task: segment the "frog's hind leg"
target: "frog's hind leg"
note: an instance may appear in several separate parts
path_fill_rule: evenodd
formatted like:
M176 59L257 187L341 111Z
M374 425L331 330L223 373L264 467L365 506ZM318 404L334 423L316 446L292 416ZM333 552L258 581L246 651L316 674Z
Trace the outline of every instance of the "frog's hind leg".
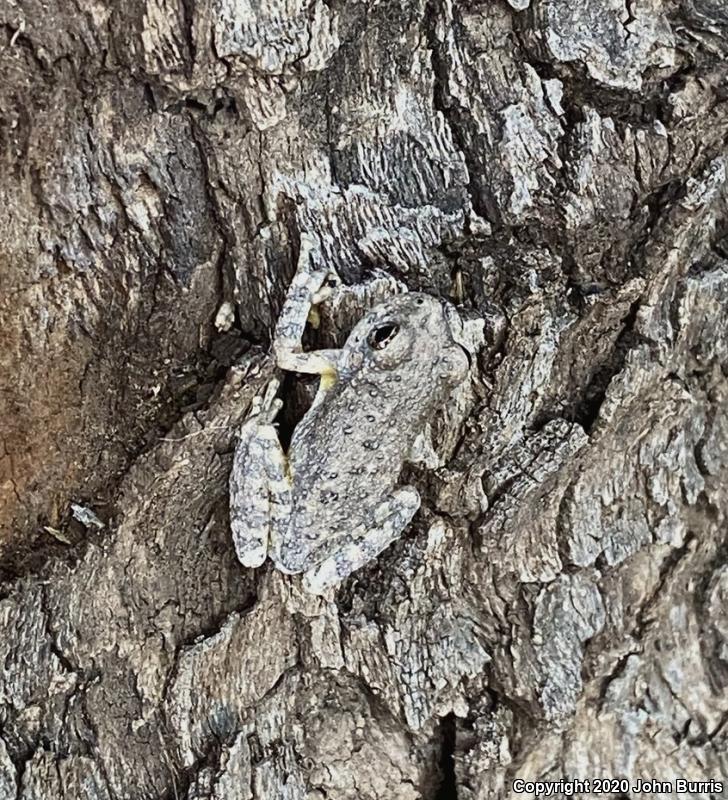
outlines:
M414 487L404 487L388 495L377 508L372 520L371 527L353 532L350 540L342 545L339 550L314 567L304 573L303 584L306 591L315 594L323 594L327 589L340 583L353 572L375 558L395 540L399 537L420 506L420 496Z
M280 408L282 402L274 398L279 382L273 381L268 387L263 399L255 398L251 416L242 427L229 479L230 497L230 522L234 545L238 559L245 567L258 567L264 562L268 551L270 538L280 526L286 526L290 513L291 498L290 483L286 471L286 457L280 445L277 432L272 423Z

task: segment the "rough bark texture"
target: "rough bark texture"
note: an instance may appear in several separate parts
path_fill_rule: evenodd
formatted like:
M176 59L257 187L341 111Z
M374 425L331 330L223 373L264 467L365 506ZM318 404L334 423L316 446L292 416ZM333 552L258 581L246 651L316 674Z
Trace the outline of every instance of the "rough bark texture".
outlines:
M728 189L728 15L724 0L535 0L343 2L336 0L140 0L125 2L8 0L0 6L0 281L1 408L0 798L422 799L514 797L513 778L728 778L728 538ZM326 309L315 344L340 342L365 307L399 285L452 298L466 317L485 320L486 336L467 420L446 419L438 433L448 467L411 474L425 502L405 536L325 603L270 567L248 572L235 562L229 533L227 481L238 424L273 369L266 348L294 266L300 231L315 232L347 286ZM304 411L311 383L291 377L285 382L285 435Z

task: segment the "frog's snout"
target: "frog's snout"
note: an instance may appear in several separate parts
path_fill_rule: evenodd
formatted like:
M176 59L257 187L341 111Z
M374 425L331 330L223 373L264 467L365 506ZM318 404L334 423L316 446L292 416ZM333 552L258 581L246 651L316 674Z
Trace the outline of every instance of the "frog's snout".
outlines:
M472 355L468 349L463 345L457 342L456 341L455 346L460 352L464 356L465 370L465 374L469 373L472 367Z
M454 341L447 358L451 365L451 380L454 385L461 383L469 373L471 368L471 356L465 347L458 342Z
M458 385L466 378L469 373L471 363L470 356L465 347L452 339L451 345L446 346L439 359L440 369L440 377L445 383L453 387Z
M455 384L464 379L472 367L472 355L461 341L463 329L463 322L457 310L448 302L441 299L442 310L450 336L453 345L449 349L445 360L452 364L452 379Z

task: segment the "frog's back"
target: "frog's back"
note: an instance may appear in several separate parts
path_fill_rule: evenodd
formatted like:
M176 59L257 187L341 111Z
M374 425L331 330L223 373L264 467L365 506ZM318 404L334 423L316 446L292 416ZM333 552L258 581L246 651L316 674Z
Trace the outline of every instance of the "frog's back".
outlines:
M415 440L447 395L449 389L465 375L467 360L462 350L453 339L443 304L427 296L415 293L395 297L368 312L354 327L336 361L337 380L326 389L296 427L288 453L293 478L292 511L284 549L292 554L287 567L293 571L319 562L352 534L361 535L379 523L377 511L398 483L404 463L410 458Z
M354 528L372 515L384 496L395 487L413 442L423 424L420 413L414 408L407 409L401 398L381 383L362 382L357 385L341 385L328 394L323 402L310 411L296 429L289 454L293 473L293 519L303 521L303 526L311 525L321 539Z

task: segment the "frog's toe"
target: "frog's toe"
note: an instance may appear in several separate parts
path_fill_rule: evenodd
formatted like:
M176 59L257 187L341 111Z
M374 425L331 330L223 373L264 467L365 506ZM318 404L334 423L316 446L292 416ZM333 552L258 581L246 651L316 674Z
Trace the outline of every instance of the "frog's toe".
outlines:
M333 587L339 584L342 580L340 573L340 567L336 562L334 558L329 558L318 567L312 570L305 572L303 578L303 587L306 592L317 595L322 595L326 593Z
M297 542L283 546L276 546L275 536L274 535L272 546L273 551L272 558L277 568L282 572L286 574L297 574L303 572L306 566L305 562L310 556L310 551L301 546L299 541Z

